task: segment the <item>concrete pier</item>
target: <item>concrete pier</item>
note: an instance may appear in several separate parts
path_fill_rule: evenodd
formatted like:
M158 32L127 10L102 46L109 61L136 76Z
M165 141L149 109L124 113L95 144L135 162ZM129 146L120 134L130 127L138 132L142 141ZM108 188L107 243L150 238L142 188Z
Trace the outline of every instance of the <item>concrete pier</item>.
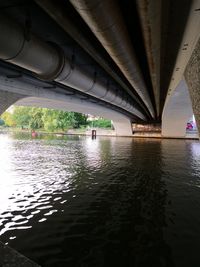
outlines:
M189 91L192 103L193 110L197 126L199 133L200 131L200 104L199 106L200 100L200 90L199 92L200 84L200 37L193 52L190 60L187 66L184 74Z

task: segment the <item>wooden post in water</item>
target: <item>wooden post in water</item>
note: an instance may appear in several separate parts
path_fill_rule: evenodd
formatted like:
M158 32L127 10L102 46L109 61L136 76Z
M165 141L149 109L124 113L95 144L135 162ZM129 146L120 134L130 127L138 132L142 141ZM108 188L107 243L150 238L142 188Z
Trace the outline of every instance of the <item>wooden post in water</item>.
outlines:
M92 130L92 139L96 139L96 130Z

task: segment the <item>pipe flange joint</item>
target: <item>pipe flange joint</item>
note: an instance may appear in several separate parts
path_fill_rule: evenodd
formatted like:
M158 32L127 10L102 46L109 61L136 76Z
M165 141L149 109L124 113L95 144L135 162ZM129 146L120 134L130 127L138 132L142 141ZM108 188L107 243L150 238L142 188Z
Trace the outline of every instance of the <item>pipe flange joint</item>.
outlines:
M39 75L38 74L34 74L35 77L41 80L46 81L53 81L59 76L63 69L65 65L65 55L63 50L60 46L53 42L48 41L48 42L56 51L58 55L59 61L59 63L55 70L51 73Z

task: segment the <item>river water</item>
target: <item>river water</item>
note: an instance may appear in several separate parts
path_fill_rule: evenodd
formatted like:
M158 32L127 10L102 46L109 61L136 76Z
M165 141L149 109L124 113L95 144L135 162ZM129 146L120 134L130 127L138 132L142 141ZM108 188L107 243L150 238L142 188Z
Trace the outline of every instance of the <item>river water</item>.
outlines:
M108 137L99 137L94 141L90 137L68 136L64 137L45 135L33 140L29 134L6 134L0 133L0 240L14 248L36 262L46 267L82 267L121 266L153 267L160 266L200 267L200 143L196 141L122 138Z

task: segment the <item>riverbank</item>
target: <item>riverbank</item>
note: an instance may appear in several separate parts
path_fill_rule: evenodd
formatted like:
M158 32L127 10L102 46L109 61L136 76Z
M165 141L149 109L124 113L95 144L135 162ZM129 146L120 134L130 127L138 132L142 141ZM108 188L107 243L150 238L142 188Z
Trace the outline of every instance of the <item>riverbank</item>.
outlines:
M193 133L194 132L190 132L186 133L185 137L170 137L172 136L167 137L163 137L161 133L149 132L137 132L133 134L133 137L140 138L151 138L168 139L186 139L199 140L199 137L197 132Z
M82 135L91 136L92 132L92 130L96 130L97 135L100 136L116 136L116 134L115 130L99 128L95 128L85 129L79 128L81 129L70 129L66 131L61 131L49 132L41 129L35 130L36 133L41 134L46 134L63 135ZM10 128L6 127L2 127L1 126L0 131L7 132L24 132L30 133L33 132L29 129Z
M99 136L111 136L116 137L117 135L115 130L99 128L81 129L83 128L79 129L70 129L66 131L48 132L44 130L36 130L37 135L38 134L44 134L60 136L63 135L71 135L88 136L92 136L92 130L96 130L96 135ZM185 137L163 137L161 133L162 132L155 131L157 132L149 131L139 131L135 132L132 132L134 133L130 136L127 137L140 138L149 138L168 139L190 139L197 140L199 139L198 132L189 131L187 132L186 133ZM1 126L0 131L7 132L26 132L31 134L31 130L27 129L11 128L6 128L2 127Z

